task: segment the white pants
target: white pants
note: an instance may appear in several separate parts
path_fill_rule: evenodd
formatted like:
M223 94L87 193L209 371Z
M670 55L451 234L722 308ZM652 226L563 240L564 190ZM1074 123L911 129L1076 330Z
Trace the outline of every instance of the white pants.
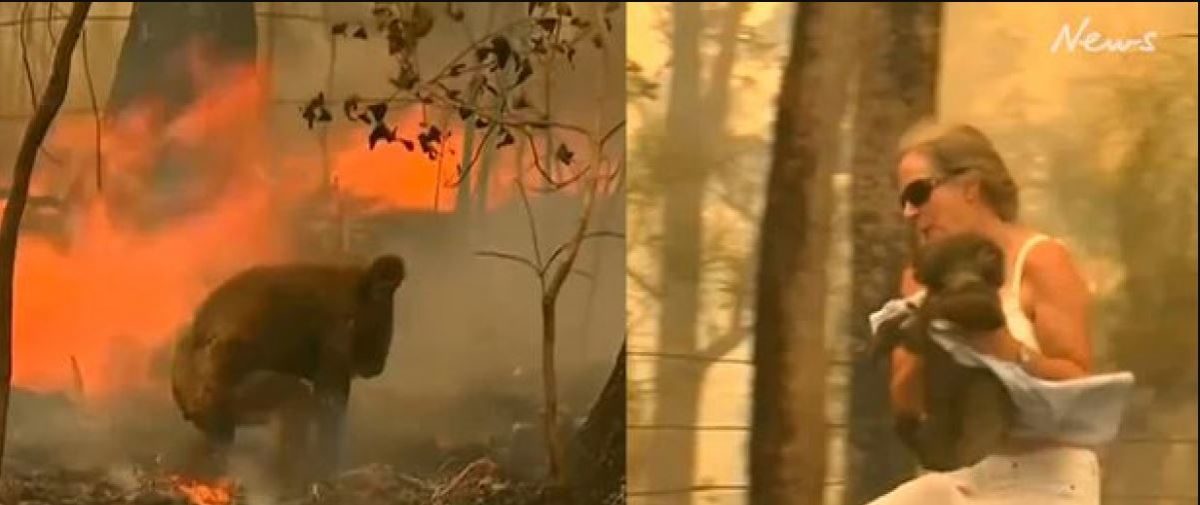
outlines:
M1100 505L1100 470L1097 456L1093 451L1079 448L1049 448L1018 455L996 455L987 457L973 466L946 473L927 473L900 486L886 495L873 501L868 505L975 505L979 504L1002 505Z

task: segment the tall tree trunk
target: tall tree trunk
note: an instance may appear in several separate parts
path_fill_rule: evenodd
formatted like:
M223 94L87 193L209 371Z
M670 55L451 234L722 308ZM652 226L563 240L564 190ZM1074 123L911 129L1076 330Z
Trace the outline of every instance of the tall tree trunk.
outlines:
M659 347L667 352L688 353L696 347L702 234L701 211L703 196L703 179L698 172L702 158L697 154L693 141L701 134L700 52L699 47L702 19L700 4L679 2L671 4L673 27L671 38L673 64L666 121L668 132L664 154L655 170L665 189L662 218L661 284L663 293L659 324ZM667 429L663 427L693 424L697 416L698 390L703 371L690 363L675 361L661 361L655 369L656 398L653 424L661 428L652 441L654 448L647 481L656 489L675 489L691 486L695 453L695 434L687 429ZM687 504L691 498L685 495L675 495L660 501L665 504Z
M895 147L904 130L920 118L931 115L935 110L941 4L937 3L872 3L864 8L858 30L859 79L856 111L852 138L851 231L852 244L850 334L856 342L865 342L871 336L866 316L899 293L900 274L906 257L905 227L897 205L899 195L895 187ZM914 469L911 456L892 431L887 384L888 371L863 358L852 360L848 422L846 503L857 504L871 501L910 477Z
M728 134L727 127L731 98L733 68L736 60L738 39L743 19L752 4L744 2L729 2L719 21L720 29L718 41L719 51L714 61L709 77L705 94L705 112L713 127L707 131L712 133L716 142ZM701 144L705 147L715 147L717 144Z
M107 115L118 112L137 100L152 97L164 100L168 115L186 107L195 97L196 90L180 59L187 44L202 42L212 51L210 56L221 61L254 61L257 53L257 34L253 2L204 3L200 2L134 2L129 27L121 49L106 110Z
M751 505L819 504L823 502L827 444L825 410L826 364L825 312L826 286L826 258L829 250L831 174L839 163L837 128L845 106L845 90L848 83L847 32L851 32L858 6L847 4L805 3L797 7L789 60L783 76L765 210L761 230L754 355L755 368L750 457Z
M0 223L0 377L0 463L3 459L7 432L8 410L11 388L13 358L12 354L14 286L15 264L21 219L25 207L37 153L66 96L71 69L71 58L92 2L74 2L55 51L50 77L20 145L13 171L13 180Z
M731 331L728 336L702 346L697 333L700 292L704 192L719 152L715 149L727 135L725 126L728 119L733 66L736 55L738 31L749 4L731 2L723 11L720 21L719 50L707 79L707 85L702 91L700 45L703 20L700 5L695 3L675 3L671 5L673 21L672 44L673 65L667 119L666 155L657 169L664 187L662 274L663 302L660 324L660 347L669 352L710 356L724 354L740 340L741 332ZM688 428L698 421L702 382L706 368L703 364L682 362L662 362L655 371L657 385L654 424L662 428L653 441L656 450L651 453L668 459L648 462L653 489L685 489L691 486L694 472L697 434ZM659 503L690 503L688 494L673 494L661 497Z
M129 25L119 56L112 86L104 112L108 116L116 115L142 100L158 100L163 107L161 121L166 122L187 111L201 92L191 72L190 58L197 55L190 50L199 48L206 64L223 66L251 63L256 60L258 35L253 2L134 2ZM185 150L170 142L157 148L154 169L142 177L149 190L133 193L107 192L104 197L118 220L143 227L163 226L171 217L192 212L208 203L207 195L182 198L176 188L191 186L198 179L215 176L213 171L196 167Z

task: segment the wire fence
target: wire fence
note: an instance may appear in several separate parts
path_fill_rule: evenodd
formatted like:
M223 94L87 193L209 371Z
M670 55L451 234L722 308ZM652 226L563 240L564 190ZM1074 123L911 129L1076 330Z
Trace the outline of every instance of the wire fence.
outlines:
M1116 467L1103 474L1102 503L1109 505L1172 505L1197 503L1196 485L1164 485L1132 479L1135 486L1129 486L1124 467ZM638 503L653 503L654 499L690 495L694 504L702 498L716 500L718 496L730 503L744 503L751 486L743 482L725 482L657 489L652 482L646 482L641 489L630 489L626 496L638 499ZM1107 460L1121 459L1121 454L1132 447L1140 452L1190 451L1191 457L1183 462L1191 467L1182 473L1195 474L1197 440L1194 434L1146 433L1125 433L1109 447ZM690 362L701 364L721 364L753 368L753 360L641 349L627 350L631 362L655 363L665 361ZM679 431L695 432L698 438L707 433L734 433L749 434L753 427L748 424L665 424L631 423L627 427L630 433L640 432L647 433ZM841 505L842 493L848 483L843 472L831 472L839 475L828 475L824 483L827 490L825 505ZM850 428L849 419L835 417L827 418L826 427L830 430L831 436L844 437ZM854 359L843 353L831 352L828 361L832 370L847 369ZM831 385L830 396L844 396L847 392ZM875 420L870 424L889 423L888 419ZM831 453L831 463L839 457ZM831 452L840 445L830 444ZM863 420L859 420L855 425L864 426Z

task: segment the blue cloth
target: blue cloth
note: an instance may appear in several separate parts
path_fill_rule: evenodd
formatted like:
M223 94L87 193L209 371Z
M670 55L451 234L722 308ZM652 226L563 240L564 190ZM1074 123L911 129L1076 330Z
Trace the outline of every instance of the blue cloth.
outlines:
M1106 444L1115 438L1135 383L1133 374L1129 372L1106 373L1068 380L1051 381L1032 376L1017 363L1001 360L976 350L955 336L953 327L944 321L932 321L930 336L961 364L974 367L986 367L996 375L1009 392L1017 410L1017 417L1012 436L1020 438L1050 439L1066 443L1091 446ZM890 301L869 317L873 333L886 320L912 312L912 301L900 299Z

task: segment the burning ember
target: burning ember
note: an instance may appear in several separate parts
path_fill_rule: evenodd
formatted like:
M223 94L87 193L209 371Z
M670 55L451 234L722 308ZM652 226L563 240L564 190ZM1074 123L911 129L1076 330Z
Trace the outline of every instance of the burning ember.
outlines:
M231 505L234 500L236 485L232 480L222 479L210 484L177 476L173 476L168 479L180 493L187 497L191 505Z

